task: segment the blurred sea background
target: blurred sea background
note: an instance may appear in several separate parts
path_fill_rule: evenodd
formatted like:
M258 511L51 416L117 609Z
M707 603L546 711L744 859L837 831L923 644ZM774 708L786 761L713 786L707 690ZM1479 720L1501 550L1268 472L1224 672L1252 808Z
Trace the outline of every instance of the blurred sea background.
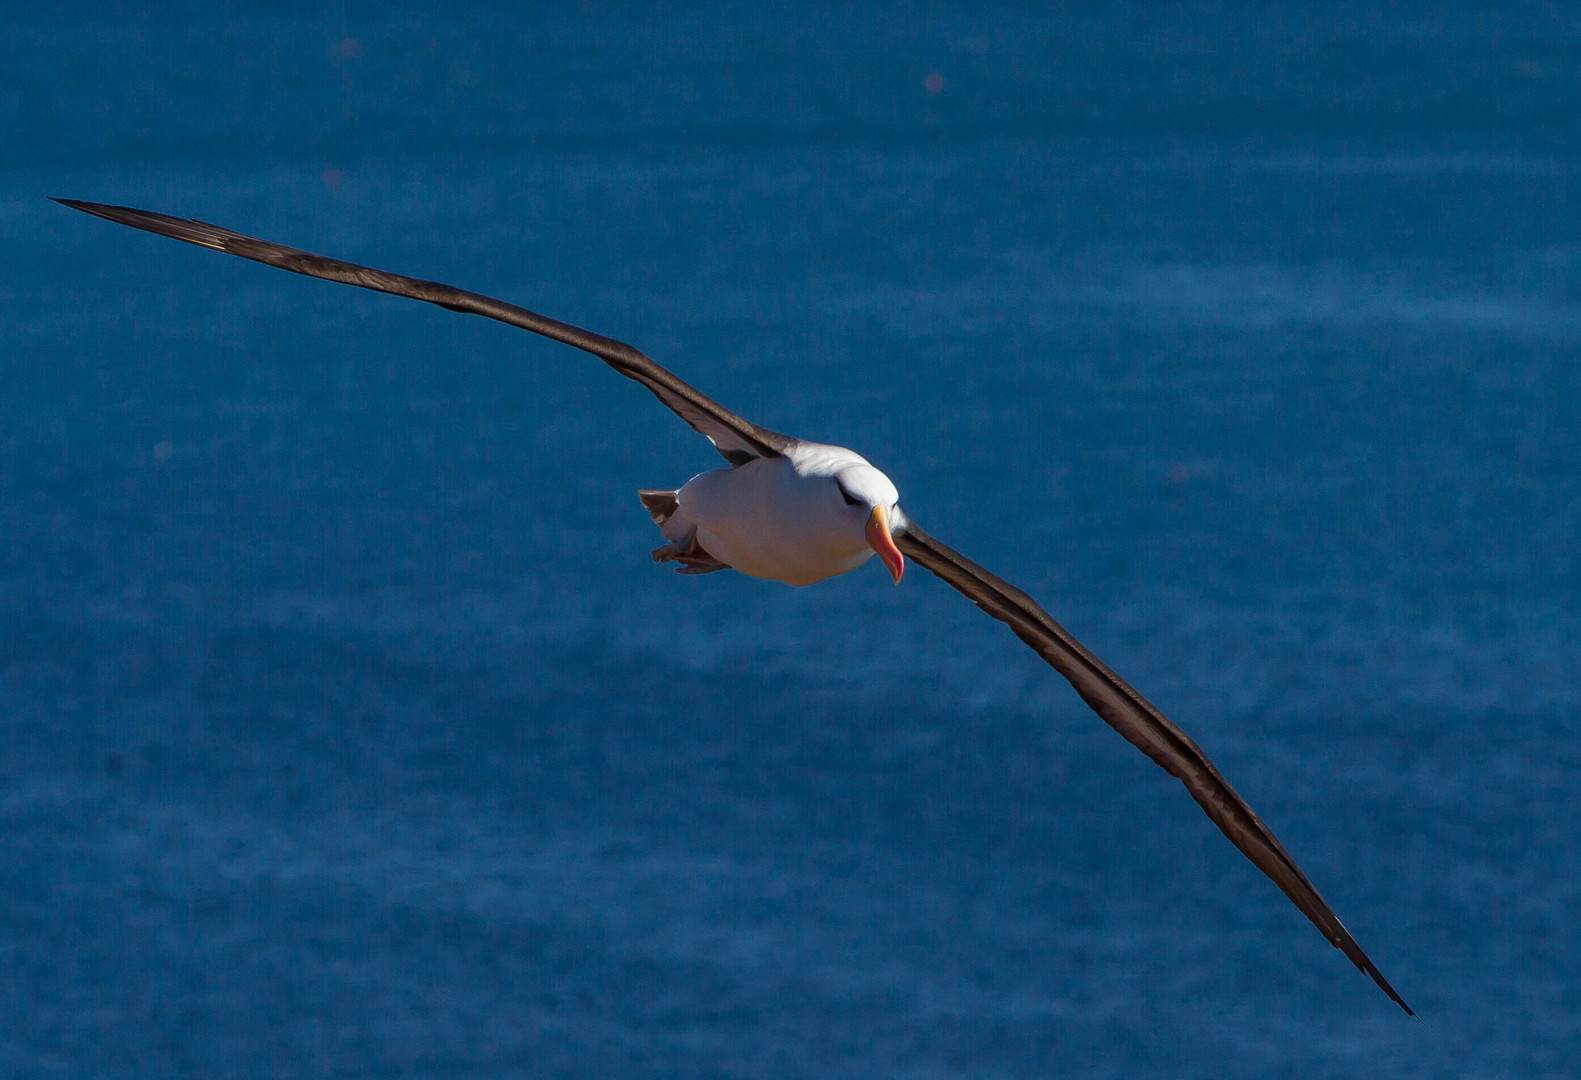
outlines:
M1575 1077L1581 1066L1581 561L1581 201L1581 16L1563 5L1061 5L1054 13L975 5L734 5L88 4L12 5L0 19L0 1075L19 1077ZM649 563L657 535L634 495L719 465L708 445L642 391L585 355L496 324L263 268L68 212L48 195L144 206L501 297L633 343L727 405L772 428L857 447L894 478L919 523L1028 591L1198 740L1286 845L1424 1023L1407 1020L1221 837L1177 784L1117 737L1004 628L918 569L895 589L877 564L805 591L724 574L686 579Z

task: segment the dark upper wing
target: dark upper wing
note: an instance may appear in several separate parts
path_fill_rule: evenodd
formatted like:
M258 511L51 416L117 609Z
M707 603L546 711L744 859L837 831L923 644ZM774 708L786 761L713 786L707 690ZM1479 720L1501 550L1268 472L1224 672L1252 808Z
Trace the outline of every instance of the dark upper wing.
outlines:
M796 442L792 438L759 427L718 404L631 346L492 298L439 283L394 274L282 246L199 221L128 208L56 198L63 205L133 227L303 274L432 303L460 312L484 316L566 343L595 355L622 374L641 383L697 431L705 435L733 465L753 458L778 456Z
M1272 833L1215 768L1195 742L1098 659L1024 593L911 525L896 543L903 553L965 595L981 608L1007 625L1070 683L1087 704L1124 737L1182 783L1215 824L1252 863L1262 870L1338 949L1410 1015L1415 1015L1380 973Z

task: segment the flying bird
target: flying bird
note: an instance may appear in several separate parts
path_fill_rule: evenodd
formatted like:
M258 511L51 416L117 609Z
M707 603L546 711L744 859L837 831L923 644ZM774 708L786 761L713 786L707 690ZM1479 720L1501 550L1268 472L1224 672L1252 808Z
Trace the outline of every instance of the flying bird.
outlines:
M728 467L701 473L675 490L643 490L638 495L666 542L652 553L656 561L677 563L680 573L703 574L726 569L802 587L853 570L876 554L898 585L908 558L940 578L1010 629L1071 684L1091 709L1160 767L1176 778L1230 841L1281 890L1327 939L1410 1016L1415 1014L1379 971L1270 830L1228 783L1195 742L1021 591L926 533L900 508L898 490L888 477L851 449L806 441L768 430L730 411L627 344L474 292L332 259L241 234L212 224L130 208L58 198L63 205L122 224L306 275L436 304L451 310L491 318L584 350L641 384L715 446Z

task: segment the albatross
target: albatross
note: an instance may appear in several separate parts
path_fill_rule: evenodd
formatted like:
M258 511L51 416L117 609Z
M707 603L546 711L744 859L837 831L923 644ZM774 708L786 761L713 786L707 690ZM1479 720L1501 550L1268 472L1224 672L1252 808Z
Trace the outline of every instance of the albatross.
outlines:
M803 587L855 569L876 555L898 585L908 559L942 579L1012 631L1063 677L1098 716L1181 784L1217 827L1351 962L1409 1015L1415 1015L1350 934L1276 837L1189 736L1071 635L1025 593L931 536L902 510L894 482L859 454L849 449L803 440L768 430L725 408L631 346L488 296L294 249L200 221L124 207L57 198L63 205L119 223L289 271L439 305L450 310L498 320L588 352L647 389L717 448L727 467L701 473L674 490L642 490L638 495L666 542L652 553L655 561L676 563L681 574L704 574L727 569Z

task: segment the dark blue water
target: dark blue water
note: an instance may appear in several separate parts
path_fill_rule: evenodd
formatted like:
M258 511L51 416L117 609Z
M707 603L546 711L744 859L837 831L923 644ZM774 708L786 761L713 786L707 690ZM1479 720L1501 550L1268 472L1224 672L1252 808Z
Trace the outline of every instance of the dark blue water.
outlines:
M1052 16L943 8L486 9L444 16L382 5L76 7L0 16L0 1075L123 1077L1574 1077L1581 1066L1581 471L1581 23L1562 9L1121 8ZM656 534L633 494L718 465L708 446L644 393L581 354L501 326L269 270L69 213L46 195L145 205L501 296L633 342L724 402L772 428L856 446L894 477L918 522L1029 590L1199 740L1275 830L1425 1023L1408 1021L1223 840L1178 786L1107 729L1007 631L920 571L894 589L878 565L805 591L723 574L684 579L649 564Z

